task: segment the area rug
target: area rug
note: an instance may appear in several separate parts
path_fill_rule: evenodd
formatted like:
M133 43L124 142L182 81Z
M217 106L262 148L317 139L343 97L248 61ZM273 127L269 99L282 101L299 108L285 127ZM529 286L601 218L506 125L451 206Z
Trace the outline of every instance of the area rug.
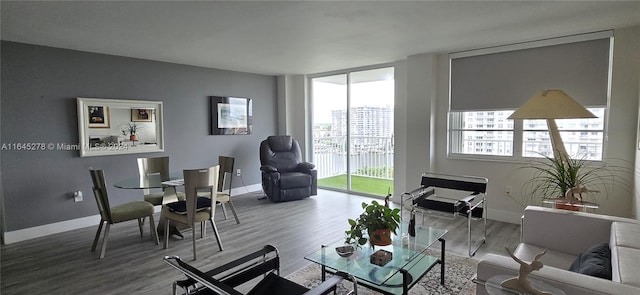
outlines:
M471 258L458 256L453 254L445 253L445 286L440 285L440 267L438 264L432 269L415 285L409 290L409 294L440 294L463 295L470 295L475 294L475 285L471 280L475 274L476 270L477 262ZM313 288L321 283L321 269L318 264L313 263L287 276L288 279L310 288ZM339 286L337 294L347 294L353 287L352 282L344 280ZM358 294L374 295L379 293L371 290L363 286L358 286ZM439 257L439 253L435 252L429 254Z

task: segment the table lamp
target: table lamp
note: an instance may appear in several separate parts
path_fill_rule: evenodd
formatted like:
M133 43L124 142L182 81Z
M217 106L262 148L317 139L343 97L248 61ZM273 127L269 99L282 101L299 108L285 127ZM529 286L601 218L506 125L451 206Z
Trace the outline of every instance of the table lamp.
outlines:
M561 90L545 90L538 93L528 100L513 113L508 119L546 119L551 141L552 148L556 159L568 159L569 155L567 153L556 124L555 119L595 118L598 117L592 113Z

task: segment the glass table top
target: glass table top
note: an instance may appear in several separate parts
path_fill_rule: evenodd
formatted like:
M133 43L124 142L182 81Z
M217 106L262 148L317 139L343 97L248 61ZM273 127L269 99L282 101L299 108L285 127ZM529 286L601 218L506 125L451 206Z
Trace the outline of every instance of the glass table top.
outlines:
M146 179L140 177L122 180L115 183L114 184L115 187L123 189L145 189L162 188L172 186L178 186L183 185L183 176L182 172L169 173L171 174L168 178L162 179L160 173L151 174L150 173Z
M394 286L402 283L401 276L395 276L401 268L409 270L417 266L425 271L439 259L425 254L425 251L432 245L445 235L448 231L443 229L439 229L416 225L416 237L409 237L409 243L403 246L401 235L392 235L392 244L387 246L376 246L372 249L368 243L358 248L350 257L342 257L337 254L335 248L339 246L344 246L344 239L339 240L327 245L319 250L306 256L305 259L320 264L337 271L342 271L350 274L358 278L376 285L388 285ZM383 266L374 265L370 261L370 255L381 249L392 253L392 260ZM398 234L403 233L407 233L408 224L403 222L398 230Z

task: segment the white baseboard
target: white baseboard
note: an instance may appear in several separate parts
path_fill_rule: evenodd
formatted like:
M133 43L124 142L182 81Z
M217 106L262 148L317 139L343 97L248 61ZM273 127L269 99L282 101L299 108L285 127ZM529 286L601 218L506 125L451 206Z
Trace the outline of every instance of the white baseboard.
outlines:
M233 188L232 191L232 195L246 194L258 191L262 192L262 186L259 182L258 184L255 184L242 187Z
M97 226L101 219L99 214L96 215L58 222L19 230L4 232L4 240L5 244L10 244L54 234L92 226ZM250 186L233 188L232 193L237 194L244 194L262 190L261 184L248 185ZM161 206L155 206L155 212L157 213L161 211Z
M488 211L487 219L516 224L521 224L521 219L523 212L518 213L516 212L500 210L493 209L489 208Z
M9 232L5 232L5 243L9 244L54 234L77 229L97 225L100 221L100 214L69 220L28 228Z

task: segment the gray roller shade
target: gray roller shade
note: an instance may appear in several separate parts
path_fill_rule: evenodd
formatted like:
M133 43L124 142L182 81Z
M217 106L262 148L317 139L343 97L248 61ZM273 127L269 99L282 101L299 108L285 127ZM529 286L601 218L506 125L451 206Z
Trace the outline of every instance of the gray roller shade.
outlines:
M560 89L584 106L607 106L610 41L611 37L593 40L525 49L457 58L451 58L451 93L450 110L458 111L516 109L539 91L547 89Z

